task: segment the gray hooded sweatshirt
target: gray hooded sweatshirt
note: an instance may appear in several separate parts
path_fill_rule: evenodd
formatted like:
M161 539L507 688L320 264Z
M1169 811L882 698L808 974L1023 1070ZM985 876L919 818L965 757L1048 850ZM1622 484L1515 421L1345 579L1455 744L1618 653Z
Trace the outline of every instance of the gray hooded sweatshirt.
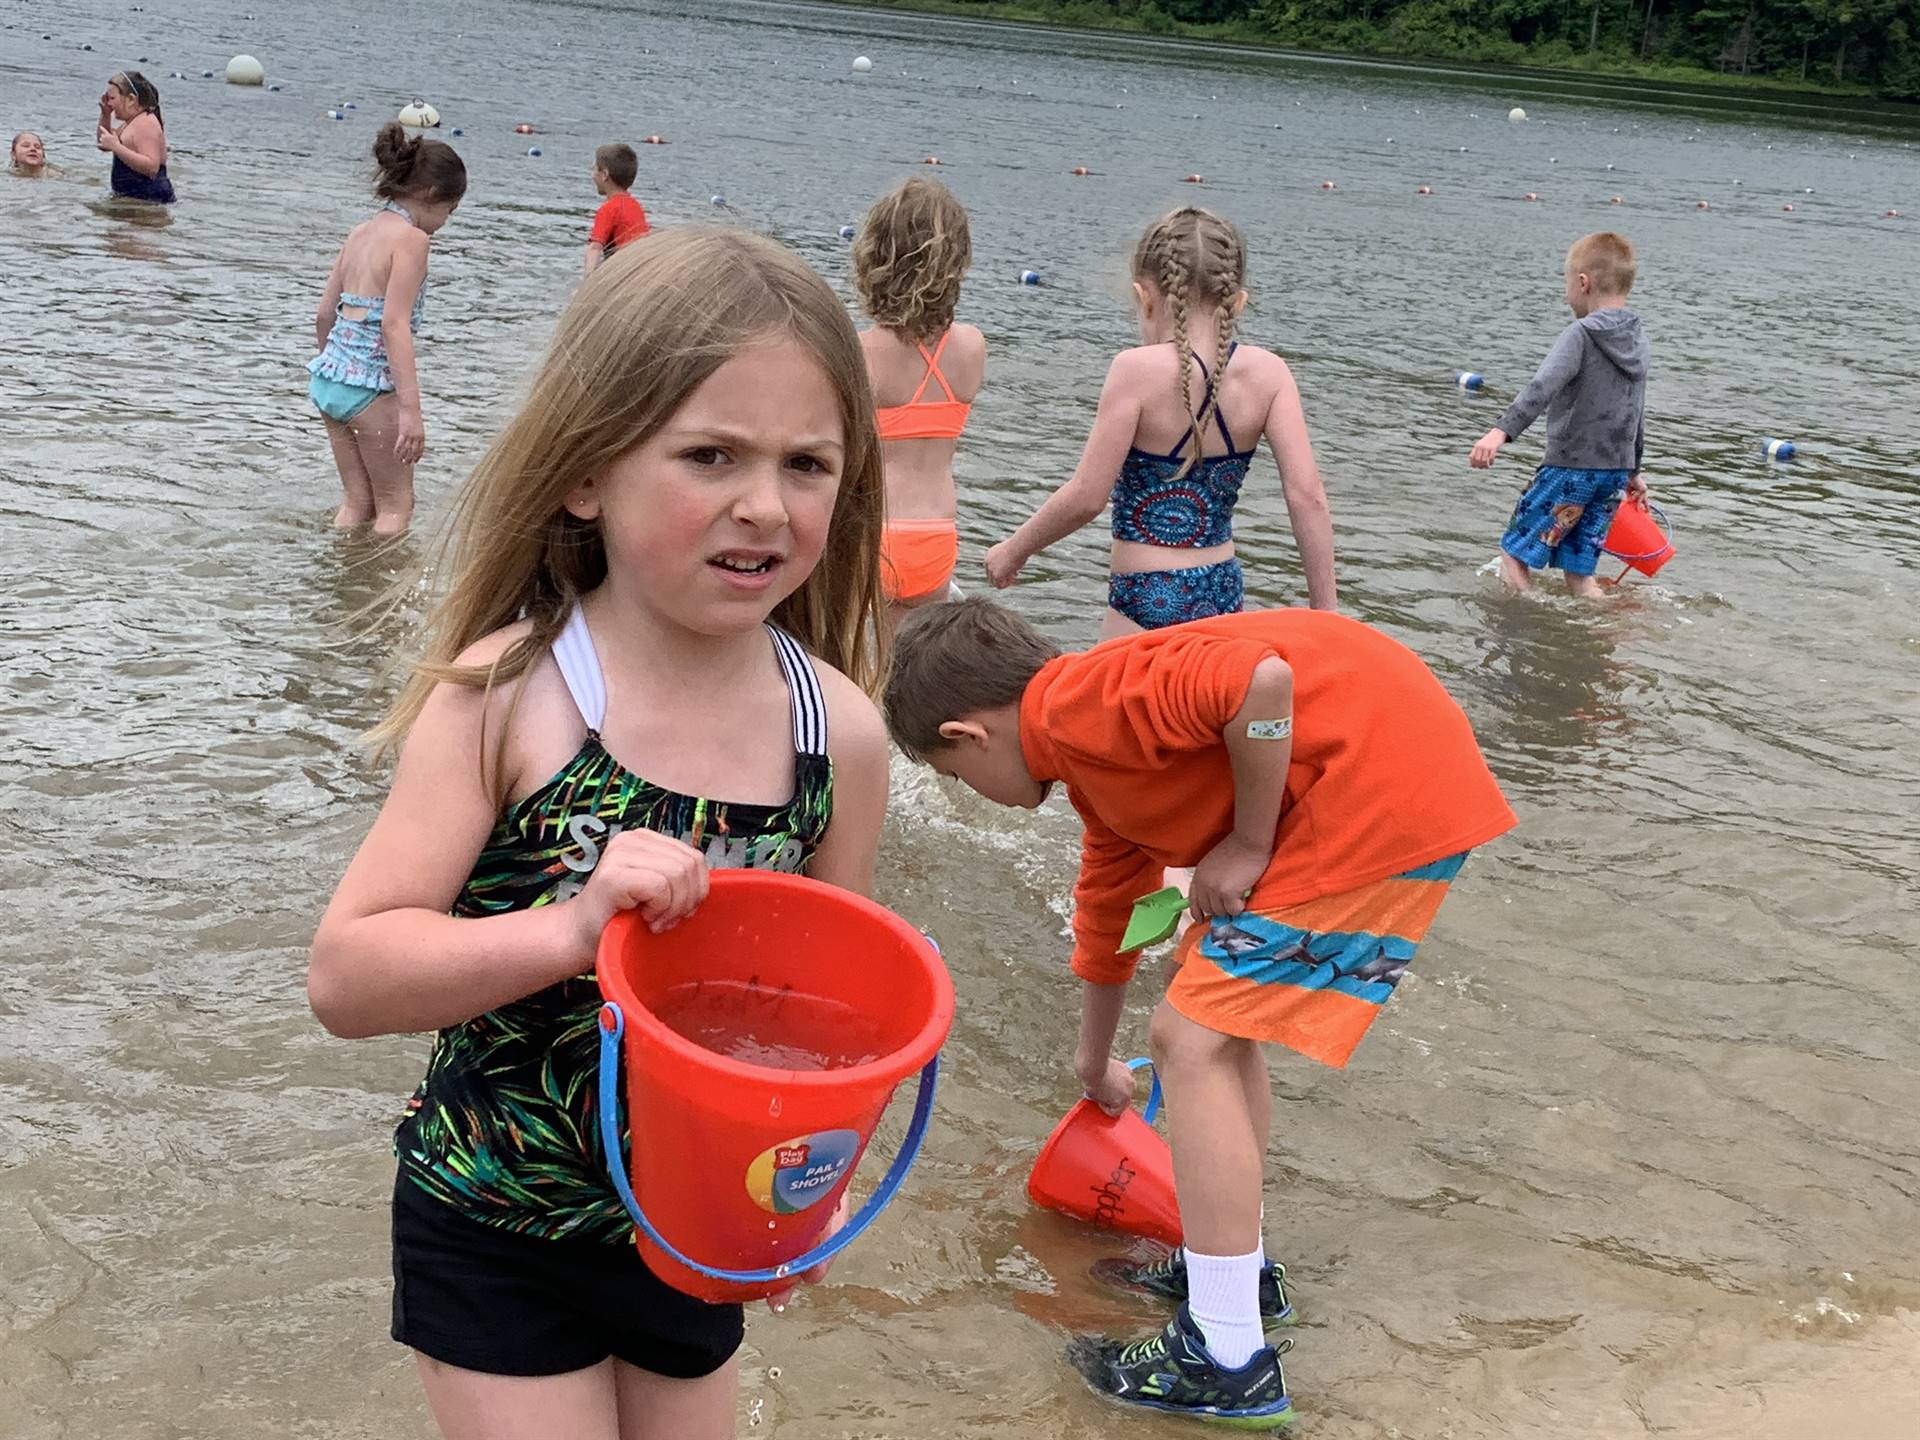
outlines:
M1607 308L1573 322L1559 336L1535 376L1496 423L1510 440L1520 435L1544 410L1549 414L1543 464L1576 469L1637 472L1641 468L1644 445L1644 397L1650 357L1649 343L1639 314L1625 308Z

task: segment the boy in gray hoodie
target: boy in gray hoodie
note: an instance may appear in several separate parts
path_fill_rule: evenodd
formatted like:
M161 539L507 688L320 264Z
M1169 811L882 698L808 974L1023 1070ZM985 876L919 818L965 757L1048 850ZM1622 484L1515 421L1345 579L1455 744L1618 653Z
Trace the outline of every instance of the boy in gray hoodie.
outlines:
M1534 378L1471 451L1473 468L1490 468L1501 446L1520 435L1544 410L1548 418L1544 461L1520 499L1501 542L1500 577L1515 588L1530 588L1534 568L1561 568L1571 594L1596 597L1604 593L1594 576L1602 545L1624 492L1643 500L1644 398L1650 348L1640 316L1625 306L1637 273L1633 246L1619 234L1598 231L1578 239L1567 253L1565 299L1576 318L1559 336Z

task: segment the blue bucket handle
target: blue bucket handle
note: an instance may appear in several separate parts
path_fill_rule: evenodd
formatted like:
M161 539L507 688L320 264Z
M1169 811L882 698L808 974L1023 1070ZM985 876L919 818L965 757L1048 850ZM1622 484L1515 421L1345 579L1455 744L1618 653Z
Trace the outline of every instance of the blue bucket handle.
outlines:
M1129 1071L1136 1071L1144 1067L1154 1070L1147 1104L1143 1113L1143 1119L1148 1126L1154 1123L1163 1101L1163 1093L1160 1078L1156 1068L1149 1057L1139 1057L1126 1062Z
M675 1262L708 1278L728 1283L757 1285L792 1278L838 1255L873 1223L895 1196L917 1156L930 1121L939 1068L937 1053L920 1072L913 1114L900 1149L878 1187L851 1219L836 1233L802 1255L774 1267L735 1271L705 1264L684 1254L663 1236L643 1212L634 1194L622 1159L619 1129L619 1065L626 1020L618 1004L607 1000L601 1008L599 1072L599 1131L609 1177L618 1195L640 1232Z

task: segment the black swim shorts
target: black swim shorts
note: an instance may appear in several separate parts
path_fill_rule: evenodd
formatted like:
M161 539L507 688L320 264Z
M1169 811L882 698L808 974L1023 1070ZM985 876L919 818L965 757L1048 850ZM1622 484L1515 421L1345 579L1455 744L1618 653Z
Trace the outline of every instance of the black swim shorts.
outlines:
M611 1356L669 1379L700 1379L731 1359L743 1339L743 1309L737 1304L710 1304L672 1289L646 1267L633 1244L526 1236L469 1219L430 1195L401 1173L394 1193L392 1338L444 1364L495 1375L544 1376L584 1369Z

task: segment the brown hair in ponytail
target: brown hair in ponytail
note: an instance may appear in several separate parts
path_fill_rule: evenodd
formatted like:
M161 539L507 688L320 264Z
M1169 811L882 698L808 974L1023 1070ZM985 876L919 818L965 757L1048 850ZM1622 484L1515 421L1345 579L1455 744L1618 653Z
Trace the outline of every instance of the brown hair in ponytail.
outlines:
M165 123L161 110L160 95L156 85L140 72L130 70L121 72L109 82L119 88L139 105L143 111L153 114L164 130Z
M452 147L440 141L410 135L400 123L391 121L382 126L373 141L373 156L378 169L373 192L383 200L399 201L410 198L432 203L458 202L466 193L467 177L464 163Z
M1237 305L1246 283L1246 247L1239 229L1230 222L1204 209L1183 206L1153 223L1143 235L1133 259L1134 278L1157 289L1169 303L1179 359L1183 406L1192 417L1183 475L1200 457L1207 423L1219 405L1221 375L1233 342ZM1193 353L1188 337L1189 315L1194 309L1214 314L1219 339L1212 369L1213 391L1199 414L1193 415L1191 384Z

